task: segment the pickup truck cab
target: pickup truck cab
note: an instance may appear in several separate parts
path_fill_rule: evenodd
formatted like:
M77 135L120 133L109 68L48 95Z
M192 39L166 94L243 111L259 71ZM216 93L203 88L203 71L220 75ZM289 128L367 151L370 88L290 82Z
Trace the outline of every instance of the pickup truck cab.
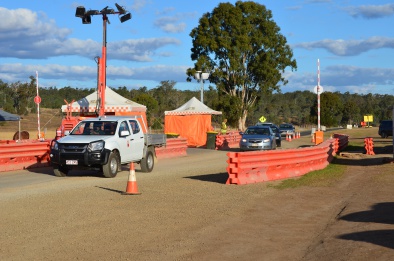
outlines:
M136 117L110 116L105 116L97 118L89 118L80 122L64 137L58 140L52 141L51 148L51 162L55 175L61 177L65 177L70 169L95 169L101 171L105 177L111 178L116 176L122 165L132 162L140 163L142 172L152 172L154 165L155 147L166 145L166 136L163 134L147 134L143 133L140 123Z

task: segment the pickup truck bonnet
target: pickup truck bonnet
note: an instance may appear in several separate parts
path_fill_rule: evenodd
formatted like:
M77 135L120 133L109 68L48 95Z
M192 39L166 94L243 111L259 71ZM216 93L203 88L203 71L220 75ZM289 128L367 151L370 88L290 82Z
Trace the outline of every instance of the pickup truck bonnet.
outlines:
M89 143L94 141L103 140L105 141L114 137L112 134L111 136L105 135L68 135L70 136L66 136L58 140L59 143Z

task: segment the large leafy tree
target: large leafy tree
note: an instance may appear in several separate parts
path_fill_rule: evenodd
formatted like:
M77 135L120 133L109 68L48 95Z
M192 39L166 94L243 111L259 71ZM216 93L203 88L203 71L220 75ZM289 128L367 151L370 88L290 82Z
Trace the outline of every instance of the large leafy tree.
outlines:
M338 126L342 120L343 110L343 103L340 96L340 92L331 93L333 92L323 92L320 96L320 104L321 124L327 126ZM317 123L318 113L318 105L316 101L311 111L311 122Z
M238 129L244 129L248 113L253 108L264 92L280 90L279 83L286 84L287 80L281 75L288 66L293 70L297 68L296 62L293 58L292 50L287 44L286 38L280 33L280 29L274 21L271 11L263 5L250 1L239 1L234 4L228 3L221 3L210 13L206 13L200 18L198 27L194 28L190 34L193 43L191 58L195 63L194 68L187 69L188 80L191 81L192 77L197 70L210 73L209 82L216 84L220 99L227 106L229 101L238 113ZM226 115L229 119L232 115Z

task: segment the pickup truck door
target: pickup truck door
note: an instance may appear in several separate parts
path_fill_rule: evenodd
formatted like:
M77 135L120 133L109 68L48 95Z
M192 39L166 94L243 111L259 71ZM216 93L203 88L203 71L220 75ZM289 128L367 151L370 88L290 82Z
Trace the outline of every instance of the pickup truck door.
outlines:
M136 120L129 120L129 122L131 129L132 136L131 143L131 149L132 153L131 158L132 161L138 161L142 159L143 155L144 147L145 143L144 138L144 134L141 129L138 121Z
M126 163L131 162L132 158L132 154L131 145L133 138L132 133L128 124L127 121L122 121L119 125L118 133L117 134L119 137L119 148L120 152L121 160L122 163ZM125 136L121 136L121 131L129 131L129 135Z

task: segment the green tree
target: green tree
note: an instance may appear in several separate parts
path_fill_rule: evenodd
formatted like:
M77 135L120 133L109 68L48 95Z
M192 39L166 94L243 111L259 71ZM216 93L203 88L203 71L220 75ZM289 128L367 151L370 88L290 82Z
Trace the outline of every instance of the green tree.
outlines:
M293 53L287 42L286 38L280 33L280 29L273 19L272 12L263 5L250 1L245 2L237 1L234 6L230 3L221 3L210 13L206 13L199 21L198 27L194 28L190 34L193 44L191 58L195 63L194 68L188 68L187 73L189 82L197 70L210 72L209 82L216 84L219 95L219 100L226 104L230 100L238 100L232 104L239 111L238 128L245 129L245 124L248 112L254 109L256 103L265 91L279 90L279 83L288 84L282 74L286 68L296 69L296 62L293 58ZM231 99L223 98L230 95Z
M340 93L336 92L337 93L327 92L323 92L320 96L320 115L321 125L332 126L336 126L342 121L343 105L341 100ZM313 119L317 119L318 111L317 104L317 100L312 110ZM318 121L313 121L316 122Z
M161 81L161 84L152 90L152 95L158 103L159 105L158 111L159 115L164 115L164 111L168 110L172 110L177 108L184 103L180 98L179 92L173 87L177 84L173 81Z
M342 122L348 124L353 124L353 123L358 121L359 119L359 117L360 109L358 105L353 99L350 99L344 103L343 110L343 115Z
M140 94L134 97L133 101L137 102L137 103L145 105L147 108L146 114L147 118L147 120L150 126L153 126L155 121L156 121L156 117L155 116L157 112L159 107L158 103L150 94L146 93L140 93Z

